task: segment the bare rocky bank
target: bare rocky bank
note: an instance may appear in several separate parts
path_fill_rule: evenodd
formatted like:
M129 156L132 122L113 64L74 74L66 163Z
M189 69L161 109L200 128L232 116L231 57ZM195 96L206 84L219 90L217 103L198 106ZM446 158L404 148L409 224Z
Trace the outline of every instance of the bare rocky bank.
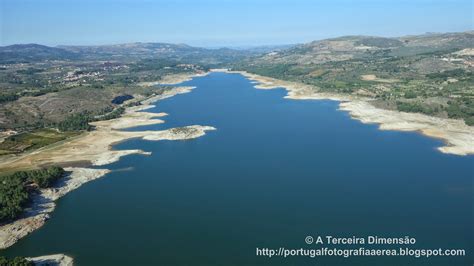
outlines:
M419 132L427 136L443 140L446 146L438 147L439 151L447 154L464 155L474 154L474 127L468 126L461 120L434 117L416 113L408 113L377 108L370 103L373 99L349 95L325 93L318 92L312 86L300 83L280 80L249 73L242 71L231 71L220 69L215 70L216 71L230 73L238 73L258 83L255 87L258 89L267 89L284 88L289 92L285 98L294 99L327 99L340 101L339 109L350 113L351 117L365 123L372 123L379 124L379 129L384 130L413 131Z
M74 264L72 258L66 255L62 254L56 254L52 255L49 255L37 257L32 257L26 258L26 259L35 263L35 265L40 266L71 266Z
M148 155L152 153L141 150L111 150L112 145L133 138L140 138L151 141L168 140L183 140L197 138L205 135L206 131L215 130L215 128L210 126L192 125L183 127L157 131L122 131L122 129L139 126L156 124L165 122L159 118L167 115L163 113L155 113L143 112L143 110L154 107L150 103L191 91L194 87L176 87L157 96L142 101L142 105L129 108L120 118L92 123L96 128L94 131L88 132L61 145L43 149L18 157L5 160L0 162L0 169L15 169L33 167L48 164L57 164L72 163L80 161L87 161L96 166L103 166L117 161L123 156L131 154L139 154ZM107 168L100 169L69 167L64 169L69 173L57 183L54 187L40 190L40 192L32 196L32 204L19 219L7 224L0 226L0 249L8 248L30 233L44 225L55 206L55 201L85 183L101 177L110 172Z

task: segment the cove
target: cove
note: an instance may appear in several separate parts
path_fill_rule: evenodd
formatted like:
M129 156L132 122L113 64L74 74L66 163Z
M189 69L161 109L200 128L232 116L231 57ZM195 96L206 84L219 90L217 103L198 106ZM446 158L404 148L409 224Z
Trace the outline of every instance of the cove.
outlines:
M181 84L196 87L192 92L159 101L151 112L166 112L165 123L130 130L157 130L196 124L213 126L217 129L200 138L187 141L162 141L154 142L134 139L115 145L115 149L141 149L152 152L152 156L130 155L107 167L114 171L98 180L89 183L61 198L46 225L0 254L11 256L34 256L58 253L64 253L74 257L76 265L471 265L474 234L472 229L474 157L443 154L435 150L442 142L414 133L378 130L376 125L363 124L338 109L338 102L321 100L287 100L285 90L257 90L250 81L238 74L212 73ZM415 237L417 242L411 248L429 249L466 249L466 257L434 257L430 258L396 257L309 258L304 256L287 258L256 256L256 248L320 248L304 243L307 235L314 236L355 237ZM365 249L381 247L363 245ZM331 248L343 246L325 246Z

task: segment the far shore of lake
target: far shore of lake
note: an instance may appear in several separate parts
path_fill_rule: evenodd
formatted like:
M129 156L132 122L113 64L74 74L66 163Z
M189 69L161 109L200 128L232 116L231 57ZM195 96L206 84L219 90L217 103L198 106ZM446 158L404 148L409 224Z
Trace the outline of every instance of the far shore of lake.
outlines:
M434 117L417 113L409 113L383 109L378 108L370 103L373 99L342 94L318 92L313 86L296 82L286 81L254 74L243 71L232 71L225 69L213 69L214 72L237 73L242 75L258 83L254 88L261 89L268 89L285 88L288 93L284 98L302 100L316 100L326 99L340 101L339 110L348 111L352 118L359 120L363 123L374 124L379 124L379 130L414 131L430 137L443 140L445 145L437 148L442 153L464 156L465 155L474 154L474 127L468 126L461 120Z

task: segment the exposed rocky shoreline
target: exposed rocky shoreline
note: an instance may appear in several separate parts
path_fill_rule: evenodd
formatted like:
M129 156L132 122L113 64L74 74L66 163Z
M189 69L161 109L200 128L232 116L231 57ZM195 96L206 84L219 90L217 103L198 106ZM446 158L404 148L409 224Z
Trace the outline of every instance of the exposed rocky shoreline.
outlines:
M439 151L447 154L464 155L474 154L474 127L468 126L461 120L441 118L429 116L417 113L410 113L381 109L376 107L370 103L373 99L348 95L316 92L312 86L300 83L280 80L249 73L242 71L230 71L223 69L213 70L214 72L239 73L258 84L254 88L261 89L269 89L284 88L289 92L285 98L294 99L327 99L339 101L339 109L350 113L351 117L365 123L371 123L380 124L379 129L384 130L413 131L419 132L427 136L443 140L446 145L438 148Z
M142 105L128 108L121 118L91 123L97 128L61 145L39 150L16 158L0 162L0 168L18 168L63 163L73 163L79 161L87 161L96 166L103 166L117 161L123 156L131 154L148 155L152 153L141 150L116 150L110 149L114 144L132 138L140 138L151 141L168 140L181 140L197 138L206 134L206 132L216 128L209 126L194 125L157 131L122 131L122 129L139 126L156 124L165 122L161 118L167 115L166 113L152 113L143 111L153 107L150 103L180 94L190 92L194 87L176 87L157 96L142 101ZM474 128L466 125L460 120L438 118L414 113L409 113L380 109L370 104L371 99L338 94L320 93L308 85L265 77L245 72L221 70L215 71L241 74L258 84L254 87L261 89L285 88L289 94L284 98L295 99L328 99L340 101L339 109L349 112L352 117L364 123L378 123L381 130L416 131L428 136L444 140L447 145L437 148L444 153L463 155L474 154ZM79 167L65 167L68 175L59 181L54 187L40 190L40 193L33 195L32 205L21 218L11 223L0 226L0 249L4 249L14 244L19 240L40 227L45 223L54 209L56 200L85 183L106 175L111 170ZM73 265L73 259L62 254L38 257L28 259L40 265ZM187 76L179 76L168 79L166 84L180 83L191 78Z
M64 168L68 173L68 175L60 180L58 182L54 187L44 189L40 189L40 193L32 195L32 200L31 207L27 209L20 219L0 227L0 249L4 249L16 243L18 240L44 225L50 214L55 208L55 201L69 192L79 187L83 184L98 178L109 172L108 169L71 168Z
M139 126L156 124L165 122L157 118L167 115L163 113L151 113L142 111L154 107L150 103L191 91L194 87L177 87L166 91L162 94L142 101L142 105L128 108L124 114L119 118L91 123L96 128L94 131L88 132L61 145L39 150L19 157L6 160L0 162L0 169L18 169L53 164L64 164L82 161L87 161L96 166L103 166L117 161L123 156L131 154L139 154L148 155L152 153L141 150L114 150L110 148L115 144L133 138L140 138L151 141L168 140L183 140L197 138L205 135L206 131L215 130L215 127L208 126L194 125L157 131L123 131L123 129ZM0 249L4 249L14 244L19 240L40 227L44 224L55 207L54 201L85 183L101 177L111 171L107 169L98 169L74 167L66 167L68 175L60 180L54 187L42 190L38 193L33 195L31 207L27 209L22 217L10 223L0 226Z
M32 257L26 258L26 259L35 263L35 265L40 266L72 266L73 264L73 259L70 257L66 255L62 254L53 254L55 255L51 255L36 257Z

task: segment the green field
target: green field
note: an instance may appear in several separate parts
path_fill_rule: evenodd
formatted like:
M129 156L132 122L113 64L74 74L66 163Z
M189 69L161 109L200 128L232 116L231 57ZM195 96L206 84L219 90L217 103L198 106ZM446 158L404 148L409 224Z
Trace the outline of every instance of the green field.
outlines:
M39 129L29 132L22 133L17 135L7 137L4 141L0 143L0 155L13 154L19 153L40 148L66 139L77 135L81 132L68 131L70 132L60 132L54 129L42 128L44 129Z

